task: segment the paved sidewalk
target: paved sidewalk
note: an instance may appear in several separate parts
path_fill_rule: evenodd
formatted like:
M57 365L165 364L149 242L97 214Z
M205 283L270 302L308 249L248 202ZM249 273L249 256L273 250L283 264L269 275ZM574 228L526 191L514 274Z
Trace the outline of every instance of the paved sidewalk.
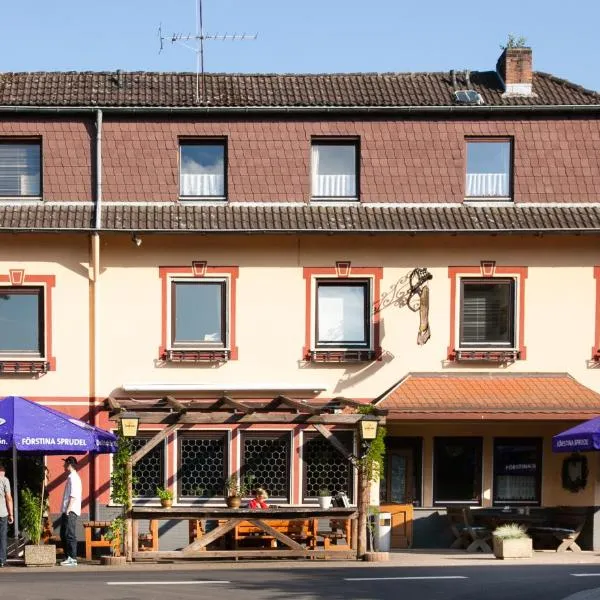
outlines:
M33 571L42 573L59 571L108 572L112 570L127 571L138 571L159 570L163 571L184 570L218 570L231 568L240 569L264 569L270 566L275 569L285 566L285 568L324 568L333 569L365 567L379 568L400 567L464 567L480 565L484 566L523 565L571 565L584 564L600 566L600 553L591 551L557 553L553 551L535 551L533 557L529 559L498 560L490 553L469 553L459 550L429 549L412 549L410 550L396 550L389 553L390 560L382 562L369 562L338 560L270 559L263 560L253 559L235 561L231 560L198 560L182 561L138 562L120 567L101 566L97 560L90 563L82 562L76 567L65 567L27 568L19 561L10 560L4 571L29 573Z

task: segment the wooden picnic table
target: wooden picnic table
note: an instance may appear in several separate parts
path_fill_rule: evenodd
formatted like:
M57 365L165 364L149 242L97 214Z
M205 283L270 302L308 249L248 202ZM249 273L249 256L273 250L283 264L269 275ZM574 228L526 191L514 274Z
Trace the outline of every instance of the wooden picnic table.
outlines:
M267 509L229 508L194 506L169 508L142 506L133 506L132 511L132 534L133 542L132 559L165 558L204 558L227 557L233 558L248 557L296 557L325 558L333 556L340 558L357 558L356 529L357 509L352 507L323 509L318 507L296 506L271 507ZM140 552L138 546L138 526L140 520L189 520L200 521L212 520L219 524L210 531L204 530L202 535L182 549L173 551L158 550ZM284 520L309 520L327 519L351 522L351 540L347 540L350 550L335 550L335 547L319 547L316 543L304 546L285 533L269 525L269 522ZM280 542L285 548L269 549L252 549L208 550L207 546L223 537L243 522L249 522L265 535Z
M484 525L493 530L501 525L513 523L520 525L526 532L531 526L539 525L545 522L546 518L542 512L532 511L528 514L521 514L513 509L509 511L499 508L483 508L481 509L475 509L471 512L475 523Z

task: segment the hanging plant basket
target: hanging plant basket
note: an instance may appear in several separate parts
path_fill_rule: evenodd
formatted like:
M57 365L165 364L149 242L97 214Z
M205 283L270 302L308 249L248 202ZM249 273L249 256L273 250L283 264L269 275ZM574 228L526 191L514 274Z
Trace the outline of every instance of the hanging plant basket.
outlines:
M563 460L561 475L561 479L562 487L572 493L577 493L585 488L587 484L589 471L587 457L580 454L573 454Z

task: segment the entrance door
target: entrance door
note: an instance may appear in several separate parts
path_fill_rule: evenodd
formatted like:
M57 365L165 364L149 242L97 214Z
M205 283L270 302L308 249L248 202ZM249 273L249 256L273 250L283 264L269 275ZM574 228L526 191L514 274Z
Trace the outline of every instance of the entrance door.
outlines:
M412 542L413 501L415 497L414 464L414 456L412 448L397 449L393 448L388 450L386 457L386 465L385 474L381 481L382 488L380 492L381 501L380 508L381 512L389 512L392 516L392 529L391 548L407 548L411 546Z

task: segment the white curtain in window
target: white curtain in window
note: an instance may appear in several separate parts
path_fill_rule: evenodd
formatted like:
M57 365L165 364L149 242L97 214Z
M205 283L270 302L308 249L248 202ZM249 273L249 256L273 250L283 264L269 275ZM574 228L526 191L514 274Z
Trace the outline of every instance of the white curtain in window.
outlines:
M467 191L466 195L469 197L509 197L509 177L507 173L469 173L467 176Z
M505 475L498 477L496 483L497 487L496 494L497 501L532 501L536 500L536 483L535 476L519 476Z
M180 177L181 196L199 196L203 197L210 196L224 196L224 176L221 174L186 174L182 173Z
M356 177L354 173L350 174L345 174L341 173L335 174L319 174L319 155L320 147L317 145L312 145L312 197L319 197L331 198L340 197L348 197L352 198L356 197Z
M313 184L313 196L324 197L356 197L355 184L355 179L354 175L336 174L334 175L318 175Z
M510 144L506 143L504 144L493 144L498 152L497 159L494 163L497 167L504 168L504 172L493 172L483 173L479 172L467 173L467 185L466 193L467 197L509 197L509 191L510 151Z

